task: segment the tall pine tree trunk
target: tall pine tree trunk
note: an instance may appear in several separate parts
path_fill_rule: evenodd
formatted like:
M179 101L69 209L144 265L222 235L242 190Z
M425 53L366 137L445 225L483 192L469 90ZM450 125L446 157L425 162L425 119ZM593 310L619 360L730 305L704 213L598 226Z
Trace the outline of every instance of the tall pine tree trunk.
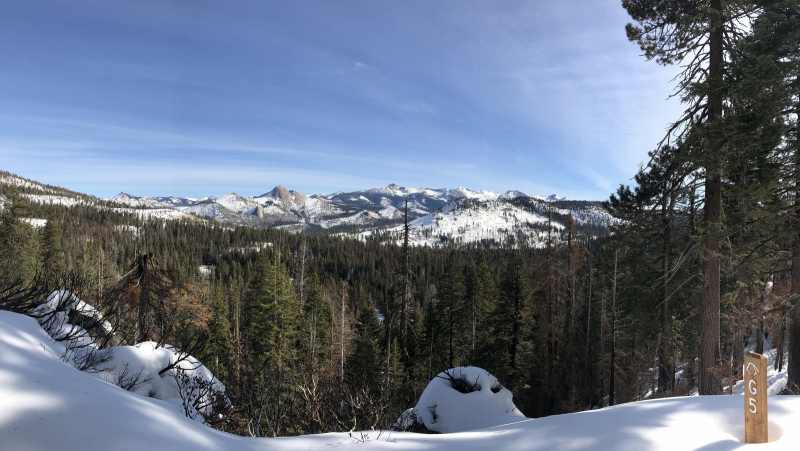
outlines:
M800 234L796 234L792 254L791 282L792 308L789 313L788 352L787 370L788 374L787 387L795 394L800 394L800 303L798 299L800 295ZM800 175L798 175L795 182L795 221L800 215ZM800 132L797 132L795 142L795 170L800 172ZM795 81L800 84L800 78Z
M796 394L800 394L800 303L795 298L793 301L793 307L790 312L788 342L789 353L787 365L788 377L788 381L787 385L792 392ZM792 258L791 281L791 288L793 297L800 296L800 234L795 239ZM800 183L797 183L798 191L795 196L800 196ZM800 198L796 202L800 203Z
M589 358L589 351L591 342L592 342L590 333L591 329L592 299L593 277L593 264L591 256L588 256L589 262L588 266L589 270L589 280L587 304L588 309L587 318L587 323L586 342L584 363L584 367L589 374L591 380L591 369L588 364Z
M669 292L668 288L671 240L671 224L667 212L667 202L665 197L662 208L662 220L664 228L663 257L662 278L663 276L662 293L661 332L661 338L659 344L659 363L658 390L661 395L666 395L667 391L671 389L668 373L668 363L669 357L668 353L669 337Z
M721 201L722 193L719 140L713 129L705 150L706 156L705 204L704 209L705 236L702 241L703 279L702 292L700 378L699 395L719 394L721 386L716 368L719 360L720 352L720 251L718 232L720 227L722 209ZM711 20L709 63L708 69L711 88L708 97L708 125L714 129L717 121L721 118L723 103L723 95L721 82L723 59L723 38L722 7L721 0L712 0L710 6L715 16Z
M605 394L605 382L603 378L604 371L602 370L605 351L604 335L605 327L605 318L606 292L604 289L601 299L601 314L600 318L601 322L600 327L600 355L598 372L599 374L600 401L601 407Z
M618 251L615 251L614 272L612 291L612 304L611 308L612 312L611 327L611 334L612 338L611 345L610 367L609 402L609 406L613 406L615 402L615 359L616 337L616 303L617 281L617 261Z

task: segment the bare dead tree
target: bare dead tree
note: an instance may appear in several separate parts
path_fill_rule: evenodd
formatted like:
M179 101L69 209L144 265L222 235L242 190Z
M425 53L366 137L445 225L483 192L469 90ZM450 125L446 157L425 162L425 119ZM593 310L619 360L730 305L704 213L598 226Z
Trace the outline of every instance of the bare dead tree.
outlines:
M170 305L176 304L177 298L186 293L186 286L178 281L176 271L160 267L158 260L150 253L140 253L134 260L124 275L104 295L105 304L113 306L120 314L120 325L126 342L134 343L151 340L163 345L170 339L177 326L177 318L170 310Z

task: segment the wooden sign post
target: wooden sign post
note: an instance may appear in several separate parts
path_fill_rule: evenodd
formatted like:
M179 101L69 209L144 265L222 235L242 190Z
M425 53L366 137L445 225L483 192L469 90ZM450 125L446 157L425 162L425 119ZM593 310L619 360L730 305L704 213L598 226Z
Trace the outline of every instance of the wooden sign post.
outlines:
M753 352L747 352L744 357L744 390L745 412L745 443L767 443L768 439L767 378L767 357Z

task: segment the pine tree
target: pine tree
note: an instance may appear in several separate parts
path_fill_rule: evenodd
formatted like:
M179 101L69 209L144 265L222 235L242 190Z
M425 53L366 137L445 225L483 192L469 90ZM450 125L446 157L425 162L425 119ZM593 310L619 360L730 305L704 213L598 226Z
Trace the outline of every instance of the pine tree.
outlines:
M206 365L219 380L226 384L228 373L228 362L230 361L232 346L232 339L230 322L228 320L228 310L225 303L224 292L220 285L215 285L213 292L213 296L211 305L212 315L208 323L209 334L208 353L210 361L205 361Z
M798 131L798 113L800 106L800 3L790 0L767 0L758 2L763 9L753 24L751 35L739 41L737 47L742 55L734 73L739 83L731 90L736 107L731 121L731 133L736 139L738 153L737 159L753 163L742 169L746 169L747 182L737 194L736 199L744 201L741 210L751 214L741 214L738 223L753 223L753 219L771 226L771 230L757 229L754 237L782 235L780 239L770 241L768 245L759 245L760 240L751 240L762 249L745 250L744 254L762 254L747 260L774 260L785 248L779 248L774 242L792 242L792 255L790 283L790 314L788 382L790 389L800 393L800 311L796 298L800 290L800 222L798 218L800 203L800 135ZM782 270L779 263L773 262L765 264L771 271L778 272ZM793 224L785 238L785 219L789 215ZM752 232L747 230L746 235L751 238Z
M381 355L381 343L383 332L383 327L371 307L363 307L359 313L356 325L356 337L354 341L352 350L347 360L347 379L352 384L356 385L363 384L374 392L380 390L383 367Z
M519 371L519 351L523 336L524 318L524 313L527 308L531 294L527 266L523 258L517 250L510 252L504 272L499 294L499 298L493 318L495 325L494 331L495 341L495 356L498 360L500 367L498 372L508 387L515 388L518 381L516 376Z
M437 311L437 320L440 324L439 329L440 351L446 358L444 363L448 369L464 364L467 355L469 340L468 332L469 328L469 312L465 305L465 294L463 267L458 251L451 250L437 292L438 296Z
M492 358L491 348L492 344L492 324L491 315L495 300L495 287L489 267L483 252L479 252L475 264L469 266L465 280L466 284L466 299L470 320L469 328L470 344L470 363L482 368L488 368Z
M51 207L48 211L47 217L47 221L40 234L40 255L42 270L48 273L58 273L64 270L65 264L65 257L63 249L61 228L58 221L58 217L55 208Z
M305 326L304 331L306 337L304 341L312 370L318 367L319 363L327 352L330 339L330 330L333 319L331 305L325 297L318 277L316 273L307 285L306 299L303 309Z
M32 279L38 268L38 244L34 230L30 223L24 220L31 217L32 212L29 204L14 185L6 191L6 197L0 222L0 282L6 285L16 280L27 282Z
M158 260L149 252L136 257L128 268L126 274L106 293L106 303L110 306L115 306L121 318L120 327L128 343L136 343L144 341L153 341L163 344L174 339L174 334L179 325L173 308L187 291L185 284L179 282L175 270L162 268ZM78 270L88 272L94 269L92 246L84 243ZM189 352L188 348L183 350Z
M623 6L639 25L627 24L626 29L629 40L637 42L647 57L664 65L678 63L684 64L676 90L689 105L683 116L671 126L666 139L674 132L682 130L686 133L698 129L702 150L693 157L704 170L705 178L704 226L702 244L703 271L702 294L702 328L700 370L700 395L719 394L721 385L715 370L719 360L720 314L720 243L723 239L722 214L722 172L725 159L723 145L725 138L720 126L726 94L724 74L730 55L726 58L726 51L733 48L732 41L738 33L737 27L752 9L752 2L739 0L705 0L689 2L677 0L623 0Z
M251 345L258 364L283 365L290 356L289 345L295 337L298 327L298 319L295 296L291 289L288 273L284 266L280 266L277 252L274 259L270 259L266 251L262 250L258 256L251 275L245 302L245 328L250 337Z

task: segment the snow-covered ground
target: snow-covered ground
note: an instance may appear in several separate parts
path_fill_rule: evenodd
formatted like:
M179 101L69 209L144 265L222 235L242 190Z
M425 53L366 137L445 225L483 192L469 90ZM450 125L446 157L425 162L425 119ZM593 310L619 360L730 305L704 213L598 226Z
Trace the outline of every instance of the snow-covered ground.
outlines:
M775 395L779 393L785 388L788 381L788 371L787 369L788 355L784 353L784 364L781 372L777 371L775 365L778 355L778 351L769 339L765 337L764 344L764 351L763 355L766 356L768 361L767 366L767 376L768 394ZM733 387L733 393L737 395L743 395L744 391L744 380L739 380ZM752 338L745 351L751 351L755 349L755 338Z
M69 207L74 206L80 204L84 204L88 203L83 200L64 196L47 195L29 194L24 194L22 195L32 202L48 205L48 204L61 205Z
M140 209L118 208L113 208L110 210L120 213L134 214L145 220L168 220L192 218L192 216L184 212L168 208L152 209Z
M118 225L114 228L120 232L124 232L132 234L134 236L139 236L141 232L139 227L131 225Z
M528 240L527 245L537 247L544 246L546 242L546 226L548 222L547 216L517 204L499 201L474 202L456 201L446 205L437 211L418 218L409 223L410 233L409 241L412 245L425 246L440 246L450 243L467 244L486 240L501 243L511 242L516 244L520 236ZM613 223L614 219L606 212L597 207L585 207L572 210L553 208L553 211L562 215L572 214L577 225L589 224L606 225ZM403 226L399 225L387 230L399 239L402 234ZM373 234L374 230L367 230L359 233L359 238L363 239ZM555 221L551 224L555 230L563 230L565 226Z
M0 174L0 184L5 185L12 185L20 187L38 189L47 192L53 192L53 190L48 188L41 184L37 182L32 182L10 174L8 175Z
M689 450L731 450L743 447L744 425L742 396L728 396L670 398L633 403L587 412L536 419L521 419L517 422L480 430L438 435L369 431L359 434L335 433L288 438L260 439L239 437L217 431L181 415L170 403L123 390L97 377L77 370L60 360L59 350L34 319L0 310L0 449L7 450L220 450L317 450L337 448L434 451L441 450ZM769 396L770 444L758 446L763 450L797 449L800 444L800 428L796 427L800 414L800 396Z
M479 205L472 205L466 208L459 208L458 204L450 204L438 211L422 217L409 223L410 231L409 241L416 245L438 246L442 244L442 236L450 239L457 238L463 243L469 243L484 240L496 240L501 242L506 240L508 236L516 236L518 231L527 236L537 236L537 231L531 228L531 224L543 224L547 222L547 218L506 203L489 202ZM399 234L402 230L401 225L390 230ZM553 224L557 228L564 228L559 224Z
M47 219L33 218L22 218L22 221L24 221L28 223L34 228L40 228L44 227L47 223Z
M199 267L199 271L202 275L206 276L210 276L215 268L215 266L213 265L200 265Z

